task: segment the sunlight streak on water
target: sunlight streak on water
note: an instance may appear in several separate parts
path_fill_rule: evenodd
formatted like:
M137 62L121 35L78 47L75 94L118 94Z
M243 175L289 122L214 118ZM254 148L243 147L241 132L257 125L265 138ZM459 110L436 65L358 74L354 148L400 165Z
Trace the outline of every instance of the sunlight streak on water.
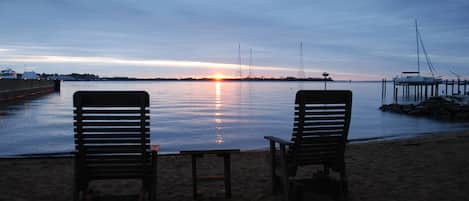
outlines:
M215 111L216 109L215 116L215 121L216 125L215 127L217 132L216 133L216 138L215 140L216 144L222 144L224 143L222 127L222 113L218 112L220 111L222 106L221 93L221 82L219 81L218 80L215 84L215 98L216 96L215 103Z
M323 82L233 82L229 81L203 82L113 81L99 82L63 82L61 93L54 93L4 106L0 106L0 155L51 152L64 152L74 150L72 94L78 90L146 90L150 95L151 127L152 144L161 144L161 152L175 152L185 149L230 148L253 149L267 147L267 143L262 137L266 135L273 135L286 139L290 139L293 122L293 106L295 94L298 89L323 89ZM381 103L380 83L360 82L335 82L328 84L328 89L347 89L353 91L353 101L352 118L349 138L354 139L396 135L400 136L468 128L467 124L440 122L427 119L382 112L377 109Z

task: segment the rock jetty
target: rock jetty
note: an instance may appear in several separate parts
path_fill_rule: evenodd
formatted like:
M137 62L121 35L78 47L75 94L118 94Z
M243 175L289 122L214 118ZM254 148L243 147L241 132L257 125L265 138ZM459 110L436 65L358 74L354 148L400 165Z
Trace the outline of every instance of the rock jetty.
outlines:
M452 96L448 97L439 96L435 97L432 97L416 105L412 104L394 104L382 105L379 109L383 111L387 111L415 116L423 116L441 120L469 122L469 96Z

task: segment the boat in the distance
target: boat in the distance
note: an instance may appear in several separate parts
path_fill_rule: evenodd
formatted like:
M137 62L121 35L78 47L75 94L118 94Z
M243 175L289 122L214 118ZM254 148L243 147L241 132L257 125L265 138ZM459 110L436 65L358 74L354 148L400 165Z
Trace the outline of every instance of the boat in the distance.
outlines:
M418 25L416 19L415 21L416 38L417 46L417 71L410 71L402 72L401 76L397 76L392 80L396 81L394 82L399 85L404 84L409 84L413 85L420 84L426 85L424 84L440 84L442 81L441 77L435 77L435 74L436 70L433 65L429 56L424 46L422 38L420 33L418 29ZM420 49L421 47L424 54L427 65L431 73L431 76L425 76L421 75L420 68Z

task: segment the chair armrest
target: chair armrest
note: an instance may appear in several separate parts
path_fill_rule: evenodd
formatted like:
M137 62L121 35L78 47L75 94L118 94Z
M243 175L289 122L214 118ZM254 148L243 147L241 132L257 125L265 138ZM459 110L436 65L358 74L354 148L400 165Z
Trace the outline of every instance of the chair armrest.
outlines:
M158 152L160 149L160 145L150 145L150 150L152 161L156 163L156 159L158 154ZM156 165L155 163L154 165Z
M151 152L159 152L160 148L160 145L150 145L150 148Z
M287 141L280 138L279 138L272 136L264 136L264 139L269 140L269 141L277 143L284 146L288 146L292 144L292 142Z

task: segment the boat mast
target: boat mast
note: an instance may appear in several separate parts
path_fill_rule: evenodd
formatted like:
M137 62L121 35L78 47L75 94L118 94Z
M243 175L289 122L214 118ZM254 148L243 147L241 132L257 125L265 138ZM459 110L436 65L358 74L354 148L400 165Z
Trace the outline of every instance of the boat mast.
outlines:
M417 57L418 75L420 75L420 65L419 50L420 49L419 46L419 37L418 28L417 21L415 18L415 25L416 35L417 51Z
M420 33L421 32L418 32L418 36L420 44L420 45L422 48L422 50L424 54L427 65L432 75L433 78L435 73L436 73L436 69L435 69L427 52L424 45L422 37Z
M242 70L241 55L241 50L240 43L238 43L238 58L239 70L238 74L239 72L239 79L243 78L242 77Z
M298 74L300 74L297 76L301 79L304 79L305 78L305 74L303 62L303 44L301 40L300 42L300 70Z
M248 78L251 78L252 74L251 73L252 59L252 48L250 48L249 54L250 52L249 57L249 65Z

